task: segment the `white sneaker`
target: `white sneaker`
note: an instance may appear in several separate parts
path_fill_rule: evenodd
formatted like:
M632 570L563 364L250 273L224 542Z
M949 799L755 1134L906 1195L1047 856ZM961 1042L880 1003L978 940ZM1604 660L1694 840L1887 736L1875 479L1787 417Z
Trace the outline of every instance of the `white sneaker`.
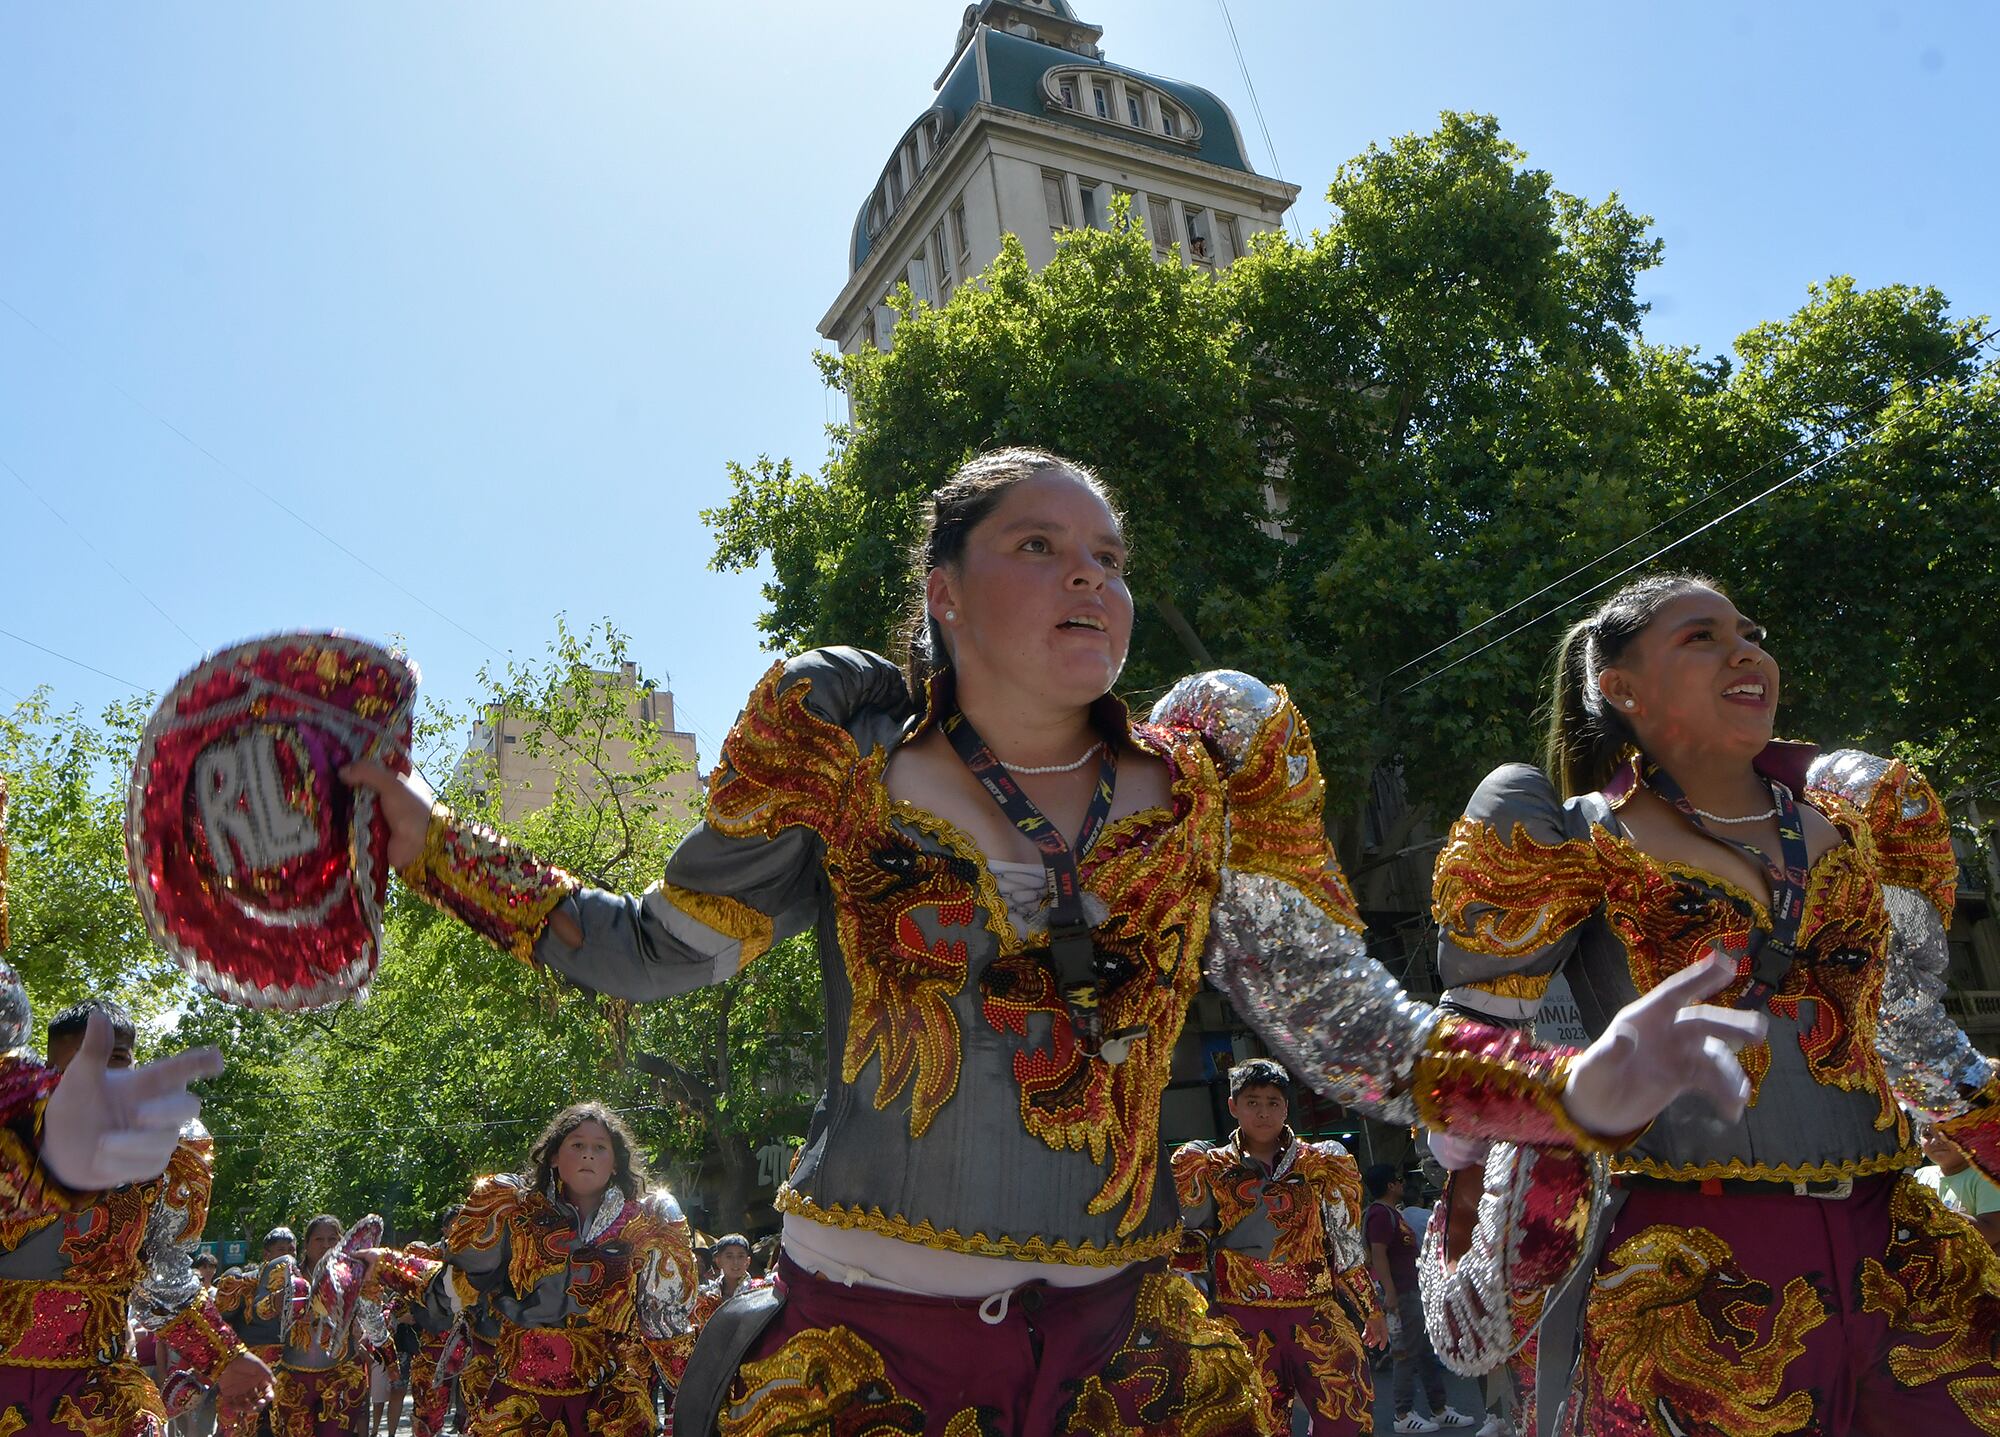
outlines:
M1476 1437L1511 1437L1512 1428L1507 1419L1498 1413L1490 1414L1477 1432Z
M1450 1428L1469 1427L1475 1425L1476 1419L1459 1412L1447 1405L1442 1411L1434 1414L1434 1431L1438 1427Z
M1393 1432L1401 1434L1421 1434L1434 1433L1440 1430L1437 1422L1413 1411L1396 1418L1392 1428Z

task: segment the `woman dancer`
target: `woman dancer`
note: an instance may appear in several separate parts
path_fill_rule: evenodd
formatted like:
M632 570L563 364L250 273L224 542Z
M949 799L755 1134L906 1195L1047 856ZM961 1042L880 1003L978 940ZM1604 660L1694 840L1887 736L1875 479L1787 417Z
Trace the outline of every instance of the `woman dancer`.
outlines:
M1720 949L1737 965L1728 1000L1770 1015L1769 1040L1741 1053L1755 1092L1735 1121L1677 1102L1612 1162L1614 1214L1600 1248L1579 1240L1597 1203L1577 1160L1510 1147L1488 1156L1482 1226L1467 1234L1477 1183L1458 1175L1454 1241L1427 1254L1433 1336L1464 1370L1490 1366L1534 1316L1576 1258L1596 1262L1581 1315L1554 1300L1540 1330L1542 1429L1568 1392L1567 1430L1599 1434L2000 1433L2000 1267L1972 1229L1905 1174L1921 1161L1897 1096L1930 1114L1990 1173L2000 1161L2000 1084L1940 1007L1956 863L1936 795L1903 763L1772 742L1781 676L1760 629L1709 580L1672 574L1632 582L1568 634L1558 652L1546 773L1520 764L1497 769L1479 788L1438 863L1435 896L1447 1006L1499 1022L1529 1023L1551 978L1563 971L1586 1026L1601 1031L1617 1007Z
M492 1383L471 1414L470 1437L562 1433L575 1437L638 1437L653 1431L651 1373L680 1366L695 1288L689 1229L672 1197L662 1189L648 1189L633 1137L620 1116L600 1103L586 1101L558 1112L530 1151L526 1174L483 1177L445 1229L439 1261L414 1252L372 1251L381 1281L423 1307L430 1325L448 1326L454 1316L482 1300L499 1318Z
M1710 977L1693 973L1628 1014L1626 1035L1579 1057L1413 1004L1362 950L1359 922L1321 824L1321 782L1304 722L1282 693L1237 673L1186 679L1139 725L1111 695L1132 631L1122 526L1101 485L1076 465L1036 450L1005 450L972 461L932 498L921 549L911 674L857 649L824 649L773 667L730 734L710 789L708 815L641 899L594 891L432 804L417 787L366 763L345 776L381 792L392 829L390 856L416 890L514 954L626 999L659 999L728 977L779 939L816 926L828 1000L828 1087L786 1187L778 1287L728 1304L706 1328L677 1405L677 1431L747 1437L820 1420L882 1433L1259 1432L1258 1375L1240 1343L1164 1265L1178 1238L1177 1202L1159 1153L1160 1104L1172 1051L1204 966L1313 1085L1403 1120L1580 1147L1636 1128L1690 1084L1740 1103L1743 1079L1730 1056L1704 1053L1706 1035L1741 1037L1756 1024L1716 1010L1681 1011Z

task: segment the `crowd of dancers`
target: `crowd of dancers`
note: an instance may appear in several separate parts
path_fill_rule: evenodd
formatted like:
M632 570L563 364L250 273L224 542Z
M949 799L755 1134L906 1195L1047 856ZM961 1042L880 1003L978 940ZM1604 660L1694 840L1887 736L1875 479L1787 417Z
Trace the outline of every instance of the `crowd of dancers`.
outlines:
M1557 654L1544 763L1501 766L1473 794L1436 865L1442 1003L1412 1000L1374 960L1325 831L1317 754L1285 691L1233 672L1192 675L1136 721L1111 694L1133 629L1122 515L1087 470L1039 450L1003 450L972 461L932 495L919 551L907 666L856 649L819 649L772 668L726 740L704 817L642 896L601 892L436 804L418 782L366 760L340 778L375 797L402 882L509 953L615 998L652 1003L728 978L784 937L813 931L825 976L828 1085L777 1204L783 1231L770 1281L703 1290L686 1219L639 1164L621 1119L595 1103L565 1110L514 1172L480 1178L434 1244L383 1245L378 1225L314 1220L299 1247L205 1289L187 1263L206 1203L209 1155L184 1089L211 1054L120 1070L104 1017L85 1017L68 1060L29 1058L18 993L0 1114L0 1432L156 1433L168 1403L214 1396L221 1423L301 1437L353 1432L368 1399L359 1351L407 1323L419 1412L454 1391L474 1437L653 1433L667 1401L682 1436L1030 1437L1059 1433L1272 1437L1301 1400L1318 1434L1371 1430L1370 1347L1429 1348L1456 1370L1504 1377L1514 1431L1631 1434L2000 1433L2000 1268L1977 1223L1917 1177L1920 1128L1987 1179L2000 1174L2000 1081L1941 1005L1957 864L1936 794L1899 760L1774 740L1780 676L1762 630L1711 579L1661 574L1628 584L1569 632ZM1160 1109L1188 1004L1206 978L1261 1035L1272 1056L1231 1073L1231 1138L1163 1152ZM1421 1134L1451 1178L1418 1250L1375 1216L1391 1180L1286 1124L1294 1083ZM1560 972L1594 1040L1580 1050L1535 1041L1531 1019ZM164 1395L126 1358L132 1316L186 1362L187 1381ZM1401 1430L1424 1429L1414 1362L1395 1397Z

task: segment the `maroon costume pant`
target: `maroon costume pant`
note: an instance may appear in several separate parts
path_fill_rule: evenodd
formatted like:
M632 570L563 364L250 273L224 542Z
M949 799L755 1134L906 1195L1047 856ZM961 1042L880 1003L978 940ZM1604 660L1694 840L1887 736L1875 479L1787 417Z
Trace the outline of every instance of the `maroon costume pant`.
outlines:
M1052 1437L1056 1434L1261 1437L1269 1431L1258 1376L1236 1332L1207 1313L1202 1294L1159 1262L1143 1264L1089 1287L1061 1289L1034 1282L1014 1290L1005 1302L929 1298L836 1283L808 1273L784 1258L777 1273L787 1304L742 1364L720 1416L720 1437L763 1437L782 1432L825 1431L891 1437Z
M1581 1358L1565 1429L1598 1437L1779 1437L1784 1434L1957 1437L1961 1434L2000 1434L2000 1261L1969 1221L1942 1208L1934 1194L1904 1175L1860 1179L1846 1198L1704 1192L1697 1186L1633 1186L1613 1228L1586 1302Z
M41 1368L0 1365L0 1433L77 1434L82 1437L158 1437L165 1433L167 1420L154 1384L136 1362L126 1359L88 1367Z
M1277 1432L1290 1433L1293 1399L1303 1403L1309 1415L1311 1437L1350 1437L1373 1432L1373 1379L1364 1345L1345 1312L1332 1303L1324 1307L1261 1307L1218 1303L1213 1310L1237 1327L1262 1372Z

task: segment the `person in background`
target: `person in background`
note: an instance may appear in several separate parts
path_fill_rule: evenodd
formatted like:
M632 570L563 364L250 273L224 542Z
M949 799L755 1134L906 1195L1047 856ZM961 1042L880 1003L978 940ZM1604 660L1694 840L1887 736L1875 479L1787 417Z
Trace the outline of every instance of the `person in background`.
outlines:
M72 1419L90 1413L92 1437L159 1437L168 1422L161 1395L139 1358L131 1326L181 1351L203 1386L219 1387L228 1411L252 1411L268 1399L271 1375L221 1317L190 1260L205 1223L212 1178L213 1143L197 1123L188 1124L158 1177L93 1194L67 1193L54 1204L25 1203L28 1143L39 1139L45 1151L49 1132L8 1128L0 1149L0 1194L11 1199L0 1220L0 1433L53 1433L76 1427ZM114 1074L132 1070L135 1029L129 1014L113 1001L86 1001L62 1011L47 1025L47 1066L19 1053L17 1032L0 1069L0 1091L38 1089L74 1065L83 1073ZM13 987L13 971L0 963L0 986Z
M1973 1167L1962 1150L1929 1123L1921 1127L1921 1147L1933 1166L1918 1170L1915 1177L1944 1196L1946 1203L1969 1217L1990 1246L2000 1248L2000 1187Z
M216 1428L217 1395L209 1389L185 1412L174 1419L170 1429L175 1437L211 1437ZM158 1368L163 1387L176 1372L186 1371L198 1379L189 1364L191 1359L175 1350L169 1342L157 1346ZM219 1263L214 1253L202 1251L193 1259L193 1270L209 1299L213 1301Z
M325 1213L312 1218L304 1228L303 1268L284 1257L275 1263L271 1299L281 1312L282 1349L271 1416L274 1437L347 1437L365 1428L368 1396L368 1373L357 1324L351 1322L330 1335L311 1286L322 1259L342 1242L346 1229L339 1217Z
M1191 1142L1177 1149L1171 1162L1185 1227L1193 1240L1182 1255L1199 1266L1209 1281L1212 1312L1234 1325L1263 1373L1274 1431L1288 1431L1295 1400L1305 1405L1313 1437L1348 1437L1372 1431L1373 1382L1365 1347L1386 1344L1386 1327L1369 1274L1361 1230L1361 1177L1355 1161L1338 1141L1303 1142L1288 1125L1291 1079L1283 1067L1269 1059L1252 1059L1229 1069L1230 1110L1238 1125L1225 1143Z
M1390 1163L1376 1163L1364 1175L1370 1201L1363 1224L1371 1270L1382 1289L1394 1359L1393 1377L1394 1433L1432 1433L1443 1427L1471 1427L1473 1419L1447 1405L1443 1370L1434 1353L1426 1329L1416 1266L1418 1238L1403 1215L1404 1182L1401 1173ZM1431 1416L1425 1417L1415 1410L1416 1389L1421 1382Z
M1491 1139L1605 1150L1691 1085L1745 1095L1741 1066L1708 1038L1738 1033L1725 1013L1689 1005L1726 978L1718 965L1633 1005L1620 1032L1582 1054L1444 1015L1410 998L1366 952L1360 918L1325 831L1320 772L1305 720L1282 690L1228 670L1186 677L1139 723L1113 695L1133 633L1124 526L1105 486L1082 466L1040 450L1006 449L974 457L932 494L912 557L907 669L853 648L822 648L773 666L725 741L705 814L642 896L598 890L436 805L422 785L369 760L345 766L342 780L377 792L389 830L388 857L413 893L465 922L511 961L534 961L608 997L657 1002L727 979L784 938L816 928L826 997L829 1085L775 1205L784 1218L778 1301L730 1304L707 1329L676 1404L677 1429L738 1434L834 1423L863 1390L894 1420L1036 1437L1063 1426L1101 1433L1262 1437L1264 1407L1250 1354L1165 1263L1180 1243L1179 1212L1160 1142L1161 1101L1191 997L1211 978L1306 1083L1377 1115Z
M378 1284L436 1320L451 1319L479 1302L499 1318L492 1383L471 1414L471 1437L506 1437L561 1432L576 1437L643 1437L653 1431L652 1372L679 1372L691 1343L688 1308L695 1293L689 1228L670 1192L649 1184L636 1139L621 1116L600 1102L574 1103L554 1115L527 1155L524 1172L482 1176L446 1230L436 1259L419 1251L378 1248L366 1252L371 1271L364 1297Z

